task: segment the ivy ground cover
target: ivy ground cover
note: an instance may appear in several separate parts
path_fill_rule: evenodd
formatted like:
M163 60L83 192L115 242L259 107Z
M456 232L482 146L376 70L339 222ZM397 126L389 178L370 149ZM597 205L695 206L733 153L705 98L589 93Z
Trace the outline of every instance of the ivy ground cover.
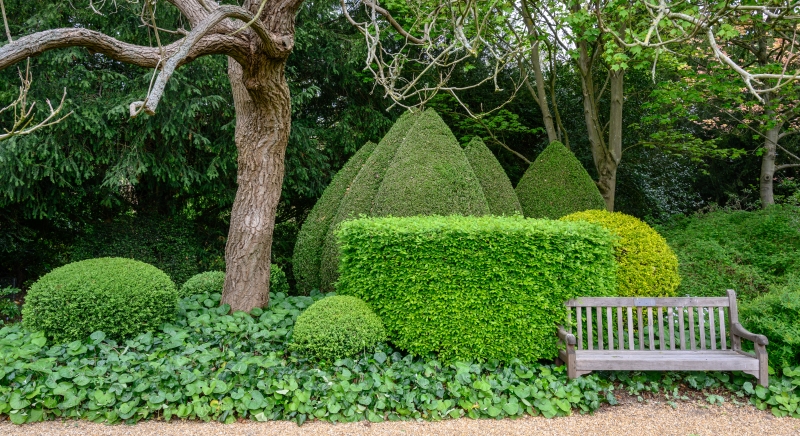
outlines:
M781 416L800 417L800 368L785 371L782 378L774 377L768 390L754 385L743 374L601 373L568 380L562 367L543 364L525 365L516 360L502 365L495 361L442 363L431 357L414 357L384 345L357 358L320 363L288 350L293 324L300 312L324 296L296 297L273 295L269 309L229 315L227 306L219 306L219 294L202 294L181 300L178 320L155 331L118 343L97 331L85 340L59 344L49 342L41 333L26 331L19 324L0 328L0 415L18 424L52 419L75 418L111 423L131 423L148 419L185 419L214 420L229 423L239 418L258 420L292 420L300 424L312 419L335 422L422 419L518 417L527 414L550 417L595 411L604 403L615 404L614 389L672 395L679 386L710 392L722 391ZM722 396L708 393L708 402L722 402Z

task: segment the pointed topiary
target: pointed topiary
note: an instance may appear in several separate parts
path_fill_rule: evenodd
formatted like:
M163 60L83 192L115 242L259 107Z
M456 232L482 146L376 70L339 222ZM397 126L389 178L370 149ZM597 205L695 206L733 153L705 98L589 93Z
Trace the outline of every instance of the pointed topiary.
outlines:
M390 216L400 217L423 215L457 215L474 216L489 215L489 208L479 182L456 139L448 127L434 110L430 109L414 116L414 123L405 136L385 175L375 198L370 216Z
M323 243L326 235L344 197L350 188L352 183L377 145L372 142L366 142L347 162L336 174L317 202L305 221L298 235L293 257L293 265L298 291L302 293L307 293L314 289L319 289L320 279L319 275Z
M398 120L375 148L352 183L349 190L343 198L335 215L329 226L322 244L320 270L320 290L328 292L333 290L333 284L338 276L338 249L335 237L333 232L340 223L347 219L357 218L360 214L369 215L372 208L372 204L385 174L400 144L413 123L415 114L406 111Z
M522 214L521 206L510 180L497 159L485 144L479 137L475 137L464 149L464 153L469 163L480 183L491 214L499 216L506 215Z
M586 210L605 210L605 203L596 185L577 159L561 142L552 142L537 158L523 176L515 189L525 217L556 219L569 214Z

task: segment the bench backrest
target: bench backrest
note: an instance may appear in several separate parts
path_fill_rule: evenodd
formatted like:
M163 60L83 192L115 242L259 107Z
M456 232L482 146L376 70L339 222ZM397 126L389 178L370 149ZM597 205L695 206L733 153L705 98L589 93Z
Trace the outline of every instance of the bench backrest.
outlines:
M738 315L735 292L729 289L727 297L646 298L624 297L611 298L599 297L586 297L569 300L566 304L568 311L568 333L576 328L577 349L600 350L661 350L665 351L686 350L725 350L729 348L739 349L738 338L733 338L736 343L727 339L731 324L738 323Z

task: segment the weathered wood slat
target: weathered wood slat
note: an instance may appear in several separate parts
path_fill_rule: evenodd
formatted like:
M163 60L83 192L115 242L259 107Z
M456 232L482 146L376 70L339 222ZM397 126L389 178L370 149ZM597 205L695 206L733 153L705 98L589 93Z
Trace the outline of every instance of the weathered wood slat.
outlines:
M633 312L631 307L627 307L628 327L628 342L629 350L634 350L633 321Z
M613 351L614 347L613 328L612 312L611 307L606 307L606 321L608 341L608 349Z
M582 311L582 307L576 307L577 313L577 338L578 350L583 350L583 334Z
M649 337L648 335L649 341L649 348L650 350L654 350L655 344L654 346L655 339L654 341L653 319L653 314L652 307L647 307L648 323Z
M596 307L597 328L598 350L604 350L603 342L602 313L600 307Z
M638 330L639 334L639 350L644 350L645 348L644 334L643 319L643 311L641 307L637 307Z
M569 300L566 304L567 307L616 307L620 306L641 307L655 307L680 306L695 307L699 306L712 307L729 307L729 299L725 297L689 297L667 298L647 298L625 297L583 297Z
M702 307L697 307L697 312L699 328L699 332L700 350L706 350L705 331L705 318Z
M710 342L710 346L711 350L717 350L716 343L716 334L715 327L714 312L713 308L708 308L709 316L709 320Z
M592 309L587 307L586 310L586 314L587 336L587 350L593 350L593 333L594 327L592 319Z
M695 350L696 348L695 326L694 317L694 307L688 307L688 311L690 338L690 346L691 350Z
M664 350L665 348L665 342L663 324L663 307L659 307L657 308L658 316L658 328L659 336L660 350Z
M721 348L722 350L726 350L726 336L725 319L724 314L725 312L723 308L719 308L719 324L720 328Z
M618 349L623 350L625 349L623 330L623 316L622 307L617 307L617 327L618 345Z
M615 370L673 370L677 371L682 370L757 371L759 366L757 359L730 351L723 355L714 355L707 352L662 352L658 351L650 352L646 351L624 352L586 352L576 355L576 367L578 371Z
M669 334L670 346L670 350L675 350L675 346L674 323L674 318L673 307L670 306L668 309Z

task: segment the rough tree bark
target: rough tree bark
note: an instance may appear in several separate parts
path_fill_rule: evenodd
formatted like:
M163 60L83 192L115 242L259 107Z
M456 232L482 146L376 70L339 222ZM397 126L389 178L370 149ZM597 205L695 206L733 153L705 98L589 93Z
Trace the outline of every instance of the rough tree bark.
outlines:
M161 49L130 44L91 30L76 28L52 29L21 37L0 48L0 70L52 49L80 46L122 62L149 68L162 68L146 101L132 103L130 112L137 114L142 110L151 114L155 111L166 84L175 68L203 55L220 54L229 56L228 73L232 88L236 113L235 141L238 152L238 188L231 214L231 222L226 250L227 273L221 304L229 304L233 310L249 310L267 305L269 298L270 256L275 217L284 174L284 157L289 135L291 119L289 90L284 75L285 62L294 45L295 15L303 0L245 0L243 6L222 5L202 0L169 0L190 23L191 31L183 38Z

